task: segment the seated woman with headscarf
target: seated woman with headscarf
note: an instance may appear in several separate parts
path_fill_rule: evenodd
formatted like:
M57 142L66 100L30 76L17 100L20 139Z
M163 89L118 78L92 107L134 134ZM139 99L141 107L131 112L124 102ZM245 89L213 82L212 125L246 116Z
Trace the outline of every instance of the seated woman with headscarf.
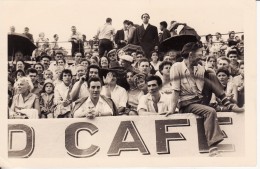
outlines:
M28 77L22 77L18 79L14 86L18 94L16 94L13 98L12 105L10 109L9 116L9 118L14 119L18 118L27 119L35 119L39 118L40 109L39 100L38 96L30 92L33 88L33 85L30 78Z

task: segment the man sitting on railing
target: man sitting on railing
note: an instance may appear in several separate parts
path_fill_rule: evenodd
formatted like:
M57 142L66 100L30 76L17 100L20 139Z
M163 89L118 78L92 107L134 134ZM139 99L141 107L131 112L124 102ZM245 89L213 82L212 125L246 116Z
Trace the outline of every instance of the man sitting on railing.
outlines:
M202 44L192 42L185 45L182 50L181 54L184 61L173 64L170 75L171 75L173 93L172 98L172 104L173 104L171 113L175 112L176 107L179 101L180 112L191 113L204 117L204 125L205 133L210 151L210 156L217 156L220 154L215 146L223 140L223 135L218 123L216 111L212 108L208 106L213 92L221 101L230 111L239 112L244 110L239 108L235 104L231 104L230 100L226 97L225 93L215 74L211 73L205 71L204 67L198 64L199 59L202 57Z

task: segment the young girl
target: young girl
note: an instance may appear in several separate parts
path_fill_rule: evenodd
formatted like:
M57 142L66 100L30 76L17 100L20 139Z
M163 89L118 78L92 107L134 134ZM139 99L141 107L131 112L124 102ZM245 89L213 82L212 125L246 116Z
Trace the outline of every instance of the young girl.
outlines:
M54 86L51 79L47 79L44 84L40 99L40 106L41 114L41 118L54 118L54 110L55 106L54 101Z

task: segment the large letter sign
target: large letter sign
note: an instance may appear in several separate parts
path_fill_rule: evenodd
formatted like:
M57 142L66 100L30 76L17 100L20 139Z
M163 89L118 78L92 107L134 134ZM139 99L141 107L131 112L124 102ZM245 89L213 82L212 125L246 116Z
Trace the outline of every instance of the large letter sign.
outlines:
M35 134L33 128L30 127L26 125L22 124L9 124L8 127L9 141L8 139L9 144L9 148L8 155L9 157L13 157L28 158L33 153L35 140ZM26 144L25 148L20 150L13 150L13 139L15 134L17 134L20 133L25 134L26 138L26 140L24 140ZM22 142L22 140L19 141Z
M182 133L177 132L173 133L169 133L168 130L169 127L177 127L190 126L189 121L188 119L176 119L172 120L155 120L156 132L157 153L160 154L168 154L170 153L169 144L170 141L176 141L185 140L185 138Z
M119 126L111 145L109 150L107 154L110 156L119 156L122 150L123 151L128 151L139 150L143 155L147 155L150 154L148 149L147 148L138 131L133 121L122 121ZM133 141L126 141L129 136L130 133L131 137L132 135Z
M65 133L65 146L67 150L69 155L80 158L92 156L96 154L99 150L100 149L99 147L95 145L91 145L89 148L85 149L81 149L77 148L78 138L79 132L86 131L91 135L95 134L98 130L98 128L94 125L90 123L86 122L78 122L80 123L76 123L72 124L66 128Z

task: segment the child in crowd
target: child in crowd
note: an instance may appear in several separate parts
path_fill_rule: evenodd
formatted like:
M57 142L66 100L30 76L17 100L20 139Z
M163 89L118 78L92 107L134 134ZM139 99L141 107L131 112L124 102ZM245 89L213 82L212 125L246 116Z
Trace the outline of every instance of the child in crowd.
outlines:
M54 86L51 79L47 79L44 84L42 92L40 98L40 102L41 118L54 118L54 110L55 106L54 101Z
M43 73L44 80L51 79L49 80L53 80L53 72L50 70L45 70Z

